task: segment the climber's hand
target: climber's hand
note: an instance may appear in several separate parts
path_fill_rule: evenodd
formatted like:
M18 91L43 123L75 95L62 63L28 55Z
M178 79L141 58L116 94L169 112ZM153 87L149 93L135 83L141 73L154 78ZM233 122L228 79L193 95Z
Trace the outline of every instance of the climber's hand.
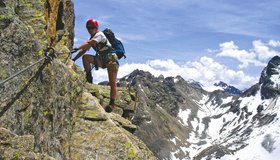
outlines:
M73 53L77 52L79 49L78 48L74 48L69 52Z

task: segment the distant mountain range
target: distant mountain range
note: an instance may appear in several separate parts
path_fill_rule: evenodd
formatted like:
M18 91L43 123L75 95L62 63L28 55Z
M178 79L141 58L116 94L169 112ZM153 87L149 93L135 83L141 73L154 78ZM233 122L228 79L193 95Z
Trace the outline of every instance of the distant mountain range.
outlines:
M275 160L280 157L280 134L279 130L280 122L279 120L280 116L280 88L280 57L276 56L269 61L268 65L264 69L261 75L258 83L243 92L234 87L222 82L214 84L218 89L211 92L206 91L200 83L193 80L185 81L181 76L173 77L155 77L148 72L136 70L119 81L119 85L136 89L138 97L139 105L134 114L132 122L138 126L135 135L142 139L153 152L158 159L223 159L262 159Z
M240 95L242 92L238 89L233 86L227 84L221 81L219 82L214 84L214 86L220 87L222 90L226 92L231 94Z
M241 91L235 87L227 84L221 81L217 83L213 84L214 85L210 87L206 87L199 82L196 81L191 79L192 80L187 80L188 83L194 87L199 89L203 89L209 92L212 92L216 90L220 90L230 94L237 95L239 95L243 92ZM181 76L177 76L176 78L180 77Z

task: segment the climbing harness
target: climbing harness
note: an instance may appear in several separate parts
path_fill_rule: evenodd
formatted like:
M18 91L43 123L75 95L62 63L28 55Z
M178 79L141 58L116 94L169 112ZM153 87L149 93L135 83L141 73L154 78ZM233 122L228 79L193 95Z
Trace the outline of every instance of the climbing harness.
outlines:
M55 52L54 48L50 47L47 47L44 51L44 57L40 59L32 64L26 67L20 71L11 76L4 80L0 82L0 86L1 86L12 79L26 71L36 65L43 61L45 62L43 63L49 63L54 60L57 56L57 54L63 54L65 53L61 53ZM71 57L72 52L67 53L69 54L65 62L66 63L68 58Z

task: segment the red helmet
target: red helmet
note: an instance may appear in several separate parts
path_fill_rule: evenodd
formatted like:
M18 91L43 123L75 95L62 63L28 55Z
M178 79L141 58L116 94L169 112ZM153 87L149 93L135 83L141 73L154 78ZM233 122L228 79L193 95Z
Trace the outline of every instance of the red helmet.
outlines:
M89 19L86 24L86 26L87 28L89 24L90 24L97 28L99 27L97 20L93 19Z

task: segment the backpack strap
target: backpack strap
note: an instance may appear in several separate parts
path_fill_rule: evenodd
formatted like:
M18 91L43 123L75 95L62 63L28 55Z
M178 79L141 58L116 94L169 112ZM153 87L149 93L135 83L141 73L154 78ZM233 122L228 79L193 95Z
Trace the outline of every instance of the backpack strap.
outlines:
M96 52L98 52L102 51L102 52L109 49L110 50L112 50L112 47L108 45L107 44L108 40L106 36L104 37L106 37L106 41L104 42L100 42L95 45L97 46L92 46ZM90 37L89 40L91 40L92 39L94 35ZM105 47L107 47L107 49L102 49Z
M96 45L97 50L95 51L99 52L104 50L102 49L106 50L110 48L111 47L107 45L107 41L109 40L107 40L104 42L97 43L97 47ZM107 49L103 49L106 47L107 47Z

